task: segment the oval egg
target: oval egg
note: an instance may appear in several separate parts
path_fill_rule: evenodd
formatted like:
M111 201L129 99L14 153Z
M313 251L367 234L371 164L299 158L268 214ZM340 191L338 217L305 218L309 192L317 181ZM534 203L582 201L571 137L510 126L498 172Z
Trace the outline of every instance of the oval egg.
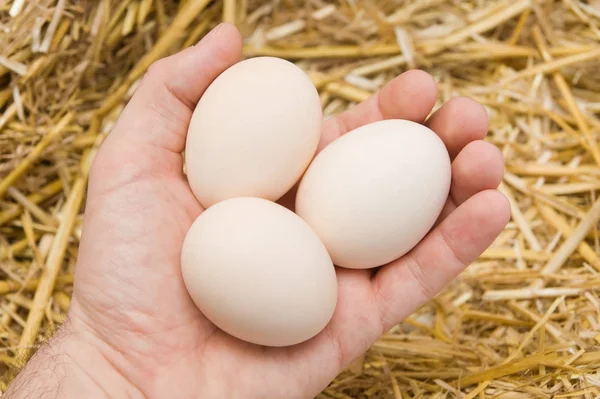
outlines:
M242 61L230 67L215 79L202 96L195 109L189 126L185 153L186 173L193 193L205 208L223 200L236 197L257 197L275 201L285 194L299 180L315 154L320 137L322 113L318 92L309 77L298 67L289 61L272 57L257 57Z
M325 244L335 265L350 268L362 269L380 266L399 258L415 246L433 226L446 202L451 182L451 165L448 153L442 140L431 130L420 124L404 120L384 120L360 127L338 138L317 155L305 174L299 186L296 201L296 213L308 223Z
M325 328L332 316L336 305L337 289L335 270L324 245L305 222L287 208L263 199L242 197L222 201L203 212L192 225L184 241L181 262L183 278L190 296L207 318L224 331L237 338L256 344L270 346L284 346L296 344L309 339Z

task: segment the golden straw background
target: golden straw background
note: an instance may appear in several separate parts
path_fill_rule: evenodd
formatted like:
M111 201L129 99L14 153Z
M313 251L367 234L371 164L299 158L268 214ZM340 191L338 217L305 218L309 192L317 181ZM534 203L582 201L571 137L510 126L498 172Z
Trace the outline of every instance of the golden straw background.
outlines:
M325 115L331 115L364 100L396 75L410 68L422 68L434 75L440 87L438 105L454 96L468 96L486 105L492 125L487 139L499 147L506 158L506 173L501 189L511 200L513 219L491 248L444 292L386 335L321 394L320 398L600 398L600 268L598 220L600 216L600 67L600 0L334 0L228 0L222 1L190 0L178 2L166 0L16 0L0 2L0 357L3 390L32 351L46 340L63 320L69 304L85 199L86 179L91 159L149 65L155 60L193 44L222 19L236 23L245 37L245 55L273 55L294 60L309 73L319 90Z

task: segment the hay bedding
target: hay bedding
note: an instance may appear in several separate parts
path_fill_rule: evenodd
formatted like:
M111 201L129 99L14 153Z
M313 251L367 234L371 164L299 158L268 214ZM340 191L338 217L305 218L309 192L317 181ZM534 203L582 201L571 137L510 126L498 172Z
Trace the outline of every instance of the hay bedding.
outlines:
M351 0L209 1L128 0L122 1L16 0L0 2L0 259L0 361L5 385L22 365L21 360L52 334L68 309L81 226L87 170L95 152L151 61L194 43L222 19L237 23L246 38L246 56L265 54L290 58L307 70L320 91L325 115L332 115L364 99L396 75L409 68L422 68L433 74L440 86L439 104L456 95L470 96L486 106L492 123L488 139L503 151L507 168L501 190L511 199L513 219L491 248L450 287L375 344L363 359L344 372L319 396L324 398L600 398L600 267L598 221L600 217L600 87L598 61L600 57L600 4L599 0L527 1L448 0L374 1Z

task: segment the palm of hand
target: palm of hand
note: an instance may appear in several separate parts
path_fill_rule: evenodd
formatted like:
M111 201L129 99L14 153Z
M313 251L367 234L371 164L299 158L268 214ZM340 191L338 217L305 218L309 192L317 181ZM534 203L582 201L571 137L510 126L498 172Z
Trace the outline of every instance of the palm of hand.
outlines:
M140 392L149 397L165 397L176 387L177 397L312 397L381 335L434 295L490 244L508 220L509 209L502 195L495 191L502 174L502 157L496 149L480 140L487 131L487 120L481 107L467 99L452 100L425 122L444 139L453 160L453 183L449 200L437 227L408 255L380 269L376 274L363 270L337 270L339 291L336 312L329 326L314 339L290 348L265 348L244 343L221 332L200 313L187 294L180 272L180 248L188 228L202 210L192 194L182 172L182 152L187 128L194 105L206 87L220 72L239 59L242 50L239 35L233 26L223 25L198 45L157 63L147 75L98 155L91 174L84 229L75 281L75 290L70 315L74 323L91 334L106 356ZM401 118L423 122L433 106L436 90L432 79L422 72L414 71L398 77L377 95L354 109L324 123L321 147L345 132L361 125L384 118ZM283 201L288 205L294 197L291 192Z

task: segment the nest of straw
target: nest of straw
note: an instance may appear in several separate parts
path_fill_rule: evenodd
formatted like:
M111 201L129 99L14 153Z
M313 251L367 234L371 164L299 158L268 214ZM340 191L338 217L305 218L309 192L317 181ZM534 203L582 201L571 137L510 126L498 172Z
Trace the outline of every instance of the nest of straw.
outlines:
M36 348L54 332L68 309L80 235L87 172L91 159L148 66L155 60L193 44L222 19L238 24L246 40L245 55L272 55L291 59L308 72L319 90L325 115L334 114L362 101L396 75L410 68L423 68L435 77L441 87L438 105L456 95L472 97L486 106L492 125L487 139L503 151L507 168L501 189L511 201L513 218L496 242L445 291L388 333L323 392L320 398L598 398L600 394L600 236L598 231L600 179L600 77L597 61L600 56L600 2L596 0L338 0L332 3L321 0L227 0L221 1L115 0L13 0L0 3L0 295L0 371L4 376L3 389L22 365L16 353L25 348Z

